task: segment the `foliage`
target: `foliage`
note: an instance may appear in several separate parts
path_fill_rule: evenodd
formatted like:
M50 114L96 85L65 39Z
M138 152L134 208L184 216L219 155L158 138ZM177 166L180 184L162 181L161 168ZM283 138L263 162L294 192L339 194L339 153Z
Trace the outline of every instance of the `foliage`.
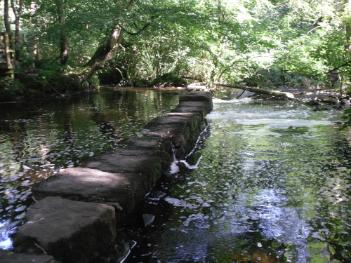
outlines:
M351 32L350 13L344 1L318 0L297 0L244 0L240 1L224 0L118 0L114 1L106 0L95 2L79 0L59 0L53 1L38 0L25 2L24 13L21 18L22 28L25 38L20 68L25 72L34 65L39 66L44 76L52 72L81 73L98 48L106 39L107 34L117 25L123 28L123 37L118 47L114 48L106 63L97 72L101 80L111 83L122 81L126 83L140 82L151 83L161 77L171 73L179 78L187 77L211 83L221 82L228 83L244 81L251 85L262 86L272 88L284 86L302 88L330 86L329 72L334 69L341 75L343 82L348 82L351 71L351 58L347 47L350 43ZM68 46L68 64L60 65L59 61L63 36ZM53 64L56 70L52 71Z
M16 80L12 80L8 78L2 78L4 79L0 79L0 101L10 101L15 99L19 96L23 95L23 84L20 82Z
M344 125L347 126L351 126L351 108L349 108L345 110L344 113L343 117L344 121Z

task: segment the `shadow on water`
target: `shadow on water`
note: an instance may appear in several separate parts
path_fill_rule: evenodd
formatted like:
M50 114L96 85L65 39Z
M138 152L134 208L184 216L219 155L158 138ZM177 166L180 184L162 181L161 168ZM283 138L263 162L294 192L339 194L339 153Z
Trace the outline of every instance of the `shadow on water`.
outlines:
M285 103L260 103L245 99L227 101L215 100L215 109L208 117L210 124L210 133L200 148L189 162L193 164L202 156L198 169L173 175L148 197L144 213L156 216L154 222L145 228L131 230L130 237L138 242L128 262L291 262L297 263L308 262L320 263L325 262L351 262L351 209L350 205L351 151L346 141L344 132L339 130L332 122L338 119L338 112L317 112L301 105Z
M0 248L10 249L12 244L9 237L24 218L26 209L31 201L31 195L30 186L48 177L60 168L76 166L82 161L93 156L104 152L113 150L124 145L122 140L139 133L143 126L153 118L171 110L178 102L178 94L173 92L160 92L149 90L125 91L107 91L67 101L62 101L51 103L39 103L34 105L20 104L0 104L0 241Z

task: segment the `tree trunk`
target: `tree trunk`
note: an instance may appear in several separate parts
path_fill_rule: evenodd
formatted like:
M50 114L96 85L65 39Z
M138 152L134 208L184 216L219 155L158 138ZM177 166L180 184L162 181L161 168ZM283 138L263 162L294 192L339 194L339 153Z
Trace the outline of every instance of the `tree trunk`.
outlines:
M60 52L60 61L61 65L66 65L68 61L69 55L69 49L67 32L65 28L65 4L64 0L56 0L55 2L57 10L58 18L58 22L60 26L60 38L59 42Z
M22 41L20 31L20 22L22 14L23 8L23 0L16 1L16 4L14 0L11 0L11 5L13 12L15 16L15 59L17 63L17 65L20 60L21 56L21 49Z
M96 72L98 70L102 68L106 62L112 59L114 51L119 47L121 42L122 42L124 29L120 24L116 24L112 30L109 33L102 44L98 47L96 51L92 57L86 65L88 68L82 75L82 83L87 82ZM124 8L126 12L131 8L135 1L136 0L128 0Z
M346 37L345 50L349 53L351 53L351 24L349 20L350 20L351 14L351 1L349 0L347 0L343 3L345 3L344 13L345 13L347 20L346 18L345 27L345 39Z
M349 53L351 53L351 25L348 21L345 26L345 33L346 39L345 50Z
M121 26L117 25L109 34L104 43L98 47L98 48L88 63L87 62L88 69L83 76L83 81L87 81L89 79L94 75L97 70L101 69L106 62L112 58L113 53L120 44L122 40L123 36L123 30Z
M9 0L4 0L4 24L6 32L10 38L11 40L11 35L12 35L10 22L9 17Z

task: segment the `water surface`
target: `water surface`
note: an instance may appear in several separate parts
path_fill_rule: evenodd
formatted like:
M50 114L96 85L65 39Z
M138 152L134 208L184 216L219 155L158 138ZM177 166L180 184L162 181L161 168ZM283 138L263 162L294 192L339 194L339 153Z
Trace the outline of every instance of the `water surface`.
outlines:
M172 175L171 183L162 185L156 195L162 196L162 191L168 194L163 201L155 202L155 197L148 200L149 211L154 212L152 207L158 205L164 210L159 214L153 226L146 228L130 262L292 262L296 263L311 262L317 263L328 262L351 262L351 206L350 202L351 186L351 152L345 138L345 133L332 123L338 118L338 113L333 111L315 111L305 106L286 103L252 101L248 99L225 101L216 98L214 110L208 117L209 123L209 136L190 162L202 157L198 169L188 173Z

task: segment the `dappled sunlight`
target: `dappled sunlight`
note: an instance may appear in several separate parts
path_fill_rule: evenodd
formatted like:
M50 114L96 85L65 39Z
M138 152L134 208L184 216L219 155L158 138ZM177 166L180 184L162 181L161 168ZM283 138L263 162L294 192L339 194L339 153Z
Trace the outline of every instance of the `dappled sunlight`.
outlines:
M59 174L62 176L71 176L71 177L75 182L79 184L82 183L94 185L94 184L99 185L105 185L110 187L111 183L118 184L124 184L128 182L127 178L121 174L120 174L105 172L96 169L86 168L70 168L66 169L60 170Z

